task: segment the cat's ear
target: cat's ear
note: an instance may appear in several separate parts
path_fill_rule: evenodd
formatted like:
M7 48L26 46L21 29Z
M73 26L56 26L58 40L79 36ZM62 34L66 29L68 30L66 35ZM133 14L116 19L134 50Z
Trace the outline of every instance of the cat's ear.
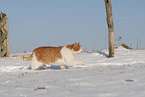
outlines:
M76 42L73 44L77 44L77 40Z
M80 45L80 42L77 44Z
M73 45L73 48L77 46L77 42L76 41Z
M76 46L77 44L77 42L76 42L72 45Z

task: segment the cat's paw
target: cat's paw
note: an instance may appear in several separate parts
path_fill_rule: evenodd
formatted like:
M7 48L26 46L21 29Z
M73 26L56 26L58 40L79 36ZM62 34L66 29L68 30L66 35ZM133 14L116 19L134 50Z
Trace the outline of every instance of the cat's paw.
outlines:
M78 66L79 65L85 65L85 63L83 62L79 62Z
M85 63L77 60L73 60L73 61L68 64L73 66L74 65L85 65Z
M85 65L84 61L81 65Z

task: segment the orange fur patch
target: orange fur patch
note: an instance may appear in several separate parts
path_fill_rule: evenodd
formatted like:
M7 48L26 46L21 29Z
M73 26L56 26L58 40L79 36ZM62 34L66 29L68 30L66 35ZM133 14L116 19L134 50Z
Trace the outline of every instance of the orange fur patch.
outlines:
M71 51L73 48L74 44L72 45L67 45L66 48L69 48Z
M73 51L78 51L83 48L82 47L79 42L78 45L76 41L75 43L71 45L67 45L66 48L69 48L71 51L73 48Z
M64 46L59 46L61 47L41 47L37 48L32 52L35 52L35 55L38 61L43 63L44 64L48 64L56 62L58 59L62 59L62 56L60 52L63 47Z
M81 45L77 44L73 49L74 51L78 51L82 48Z

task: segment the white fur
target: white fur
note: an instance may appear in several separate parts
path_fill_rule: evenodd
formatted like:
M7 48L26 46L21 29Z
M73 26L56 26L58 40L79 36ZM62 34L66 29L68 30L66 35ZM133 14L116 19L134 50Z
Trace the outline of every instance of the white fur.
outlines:
M31 69L35 69L40 68L38 67L44 64L40 62L36 59L35 53L34 52L31 62L31 66L30 64L31 68Z
M62 59L64 61L64 65L84 65L84 63L80 61L76 60L75 61L73 55L74 57L74 55L82 52L82 48L80 51L76 52L74 52L74 51L69 49L68 47L67 49L65 45L61 50L62 57L61 61Z

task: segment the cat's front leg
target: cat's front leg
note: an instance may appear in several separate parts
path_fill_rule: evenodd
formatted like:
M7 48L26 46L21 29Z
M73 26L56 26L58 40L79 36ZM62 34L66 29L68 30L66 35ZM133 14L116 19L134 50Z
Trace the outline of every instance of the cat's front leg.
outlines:
M85 65L85 63L77 60L70 60L72 61L68 61L67 64L72 66L75 65Z
M85 65L85 63L81 61L77 60L73 60L76 65Z

